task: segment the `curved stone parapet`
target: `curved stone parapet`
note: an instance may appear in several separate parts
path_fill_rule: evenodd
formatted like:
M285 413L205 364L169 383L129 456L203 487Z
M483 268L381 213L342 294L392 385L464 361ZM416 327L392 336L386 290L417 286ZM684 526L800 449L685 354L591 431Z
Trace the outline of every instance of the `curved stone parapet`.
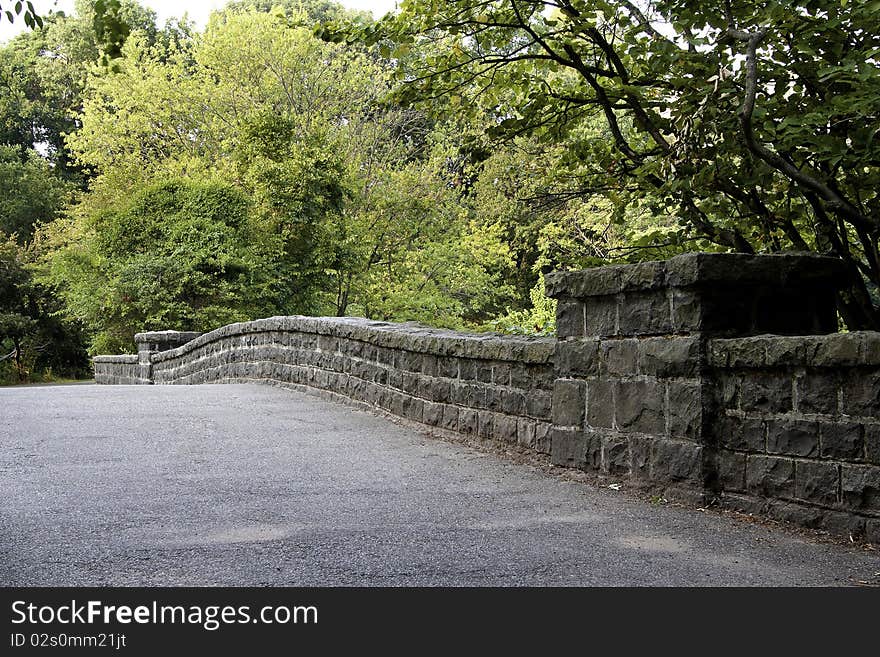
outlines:
M553 367L554 339L453 332L428 328L413 324L395 324L356 318L322 318L293 316L271 318L229 325L196 337L177 348L149 353L150 376L134 377L137 356L95 358L96 382L105 383L192 384L234 382L267 382L322 391L330 397L359 402L426 425L481 438L515 442L548 453L551 393L555 377Z
M556 338L469 334L355 318L277 317L229 325L205 334L162 332L138 334L138 356L101 356L94 359L97 383L164 384L263 382L288 386L379 409L428 426L475 437L512 442L549 454L552 463L651 488L667 497L722 504L880 543L880 333L836 333L835 290L842 282L840 262L803 253L766 256L703 253L678 256L669 260L548 275L548 295L558 299Z

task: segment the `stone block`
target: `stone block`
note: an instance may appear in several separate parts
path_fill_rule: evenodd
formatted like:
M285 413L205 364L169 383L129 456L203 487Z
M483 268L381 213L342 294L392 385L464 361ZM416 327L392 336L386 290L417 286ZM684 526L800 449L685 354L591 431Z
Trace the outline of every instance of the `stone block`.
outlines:
M423 423L432 426L440 426L442 422L443 409L443 405L425 400L423 410Z
M525 414L525 397L522 392L515 390L504 390L502 393L502 412L512 415L520 416Z
M531 389L533 385L528 368L525 364L517 363L511 363L510 378L510 387ZM566 376L562 376L559 378L570 378Z
M865 535L866 542L867 541L875 546L880 545L880 518L870 518L866 520Z
M408 396L405 405L405 417L416 422L422 422L425 401L419 398Z
M838 413L838 391L839 385L838 378L835 374L815 373L808 373L803 376L795 378L797 409L797 413L812 414L821 414L832 415Z
M796 497L815 503L831 506L838 502L838 489L840 478L838 465L833 463L810 461L797 461L796 466L796 484L795 493Z
M458 431L467 435L477 435L479 427L479 415L477 410L466 408L459 408L459 426Z
M451 404L443 404L443 418L441 426L450 431L458 431L458 406L454 406Z
M626 375L634 375L638 373L638 365L639 345L636 339L623 339L621 340L604 340L598 345L601 356L602 368L602 374L615 376Z
M664 400L665 394L663 384L657 381L620 381L617 385L615 395L615 415L616 427L620 430L656 435L666 435L666 422L664 412Z
M880 366L880 333L872 331L862 332L863 348L863 357L861 362L869 366Z
M714 368L721 369L729 367L729 351L727 347L727 340L721 339L708 340L707 351L707 361L709 366Z
M485 440L491 440L494 435L495 414L489 411L479 411L479 420L478 433L479 437Z
M478 376L477 372L480 365L481 361L474 360L469 358L459 359L459 378L463 381L476 381ZM489 375L491 379L491 369Z
M551 412L551 402L552 394L542 390L530 390L526 395L526 406L527 414L531 417L542 419L549 419Z
M748 337L726 340L725 342L727 351L728 367L733 368L757 368L766 366L766 340L762 337Z
M535 433L536 425L535 421L527 418L519 418L517 421L517 442L521 445L525 447L533 448L535 444Z
M582 469L585 464L584 456L585 450L585 439L583 430L576 428L563 428L555 426L550 431L551 452L550 450L551 462L555 465Z
M402 389L409 394L417 394L421 386L421 382L424 377L419 373L410 371L402 372Z
M745 490L746 455L741 453L733 452L726 450L721 450L718 459L718 480L723 490L728 491L741 492Z
M866 372L855 370L849 372L842 383L843 395L843 412L849 415L867 417L880 417L880 372L873 370Z
M633 435L628 437L630 462L629 465L629 472L631 476L641 479L648 479L650 476L651 453L653 438Z
M767 425L767 452L773 454L782 454L790 456L815 457L819 456L819 427L817 422L797 420L768 420Z
M697 441L702 437L703 401L702 395L703 387L701 383L683 382L674 381L667 384L668 393L668 404L667 411L669 435L674 438Z
M501 412L503 409L503 396L505 392L503 389L492 386L488 386L484 388L485 398L485 408L494 412Z
M439 403L450 403L451 399L452 384L451 380L436 378L429 381L428 386L430 393L429 399Z
M494 432L494 438L505 442L516 443L517 439L518 418L504 415L499 415L495 417Z
M827 511L823 518L822 527L830 533L842 536L849 536L855 538L864 536L865 532L866 518L849 513L843 512Z
M578 340L561 340L557 342L555 357L558 375L563 378L582 376L593 376L599 374L599 339L580 339Z
M552 425L548 422L537 422L535 426L535 448L539 453L550 454L551 450L551 439L552 441L551 431Z
M719 406L723 410L729 409L734 410L739 409L739 398L740 378L736 375L721 373L716 373L714 378L715 384L715 390Z
M421 358L421 373L427 376L432 377L437 376L438 364L438 357L432 354L423 354Z
M766 503L766 509L758 509L758 513L766 515L775 520L797 524L804 527L814 529L823 528L829 510L810 506L797 502L771 500Z
M855 465L843 464L841 468L841 490L843 503L849 508L870 510L875 511L880 509L880 467L869 465Z
M404 351L399 355L397 364L400 369L410 372L421 372L422 368L422 355L414 352Z
M404 386L403 385L403 373L399 370L395 369L391 369L388 371L387 382L388 386L397 390L402 390ZM446 401L444 400L437 400L440 401Z
M619 301L618 310L618 327L617 334L622 335L652 335L670 333L673 329L670 303L665 289L651 292L626 292ZM588 331L590 327L589 317L590 305L588 305Z
M405 417L405 404L408 398L408 396L403 393L397 392L396 391L392 393L391 402L391 407L390 409L393 414L399 417Z
M861 345L861 333L841 333L812 338L804 342L806 357L809 364L815 367L836 367L857 365L859 361Z
M618 334L617 323L617 315L618 303L616 297L593 297L588 300L585 307L585 335L599 337L613 336ZM557 334L561 337L568 337L558 333L557 327Z
M583 302L571 299L559 299L557 307L556 318L556 330L558 338L565 338L572 337L579 338L587 335L586 322L586 308Z
M601 469L603 473L611 475L625 475L629 473L630 469L630 457L628 440L624 437L611 435L604 435L601 439Z
M511 367L509 363L503 362L495 362L492 366L492 381L493 385L509 387L511 378Z
M614 389L616 384L612 381L604 380L592 380L587 383L587 415L586 420L588 425L593 427L610 428L614 427L615 413Z
M458 359L450 357L441 357L437 359L437 376L453 379L457 379L459 375L458 365L459 363Z
M488 386L477 384L469 384L468 389L469 391L467 397L469 406L476 408L484 409L488 407L487 394L490 388Z
M852 461L861 461L865 455L865 446L863 438L863 428L861 424L853 423L835 422L837 423L820 423L820 434L821 456L825 458Z
M880 465L880 425L874 424L865 424L864 429L865 457L868 462L875 465Z
M621 283L620 276L623 266L602 266L574 272L552 272L545 276L547 295L553 298L561 298L565 297L578 298L615 294L621 290Z
M457 381L452 383L451 392L451 399L452 403L462 406L474 406L471 402L471 384L463 383Z
M765 338L766 346L765 357L767 366L771 367L790 366L801 366L805 364L806 352L804 346L804 341L802 337L794 337L774 336L771 338Z
M478 382L490 384L492 383L492 367L490 363L483 361L475 361L475 377Z
M790 498L794 496L795 490L795 468L793 459L771 456L762 456L754 455L747 458L746 471L746 484L748 492L766 497L783 497Z
M620 267L616 277L619 282L619 290L624 292L633 291L646 291L662 289L666 287L666 263L662 261L649 261Z
M703 361L703 357L700 340L695 337L683 336L673 337L651 337L639 341L639 371L643 374L660 377L689 377L696 376L700 371Z
M586 405L585 394L586 385L584 381L568 379L558 379L554 385L552 404L552 413L553 423L558 426L582 426L584 421L584 414Z
M527 386L531 389L551 390L556 377L553 367L542 365L529 365L527 367L529 382Z
M672 330L676 333L688 333L699 332L702 328L703 314L701 296L696 290L673 288L671 292L671 316Z
M660 439L653 441L651 453L651 479L659 483L681 482L685 481L700 485L702 481L702 447L693 443L672 441Z
M792 379L786 375L774 374L754 373L743 377L740 392L741 410L748 412L755 411L775 413L784 413L792 410L793 405L792 396Z
M550 433L551 454L551 462L556 465L584 470L594 470L598 471L601 465L601 439L598 434L589 431L561 429L553 426Z

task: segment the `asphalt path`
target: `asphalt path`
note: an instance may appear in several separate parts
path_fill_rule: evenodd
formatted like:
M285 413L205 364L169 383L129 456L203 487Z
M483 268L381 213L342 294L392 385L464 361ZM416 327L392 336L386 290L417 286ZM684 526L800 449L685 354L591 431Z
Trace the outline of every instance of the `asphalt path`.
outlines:
M257 385L141 386L65 385L0 389L0 585L333 586L497 585L530 586L661 585L844 585L877 580L880 558L863 547L826 543L789 531L683 507L654 504L628 492L556 476L542 468L431 437L373 414L287 390Z

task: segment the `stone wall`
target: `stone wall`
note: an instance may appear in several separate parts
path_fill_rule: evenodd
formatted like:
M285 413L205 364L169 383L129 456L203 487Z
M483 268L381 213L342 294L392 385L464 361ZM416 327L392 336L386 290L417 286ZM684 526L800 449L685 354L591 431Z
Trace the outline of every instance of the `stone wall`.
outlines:
M877 462L880 414L880 333L836 334L835 289L844 276L839 261L808 255L751 256L735 254L690 254L665 261L549 275L548 292L559 300L551 457L555 464L627 479L668 496L708 503L720 501L730 506L880 542L880 469Z
M148 372L144 372L138 356L125 354L126 355L105 355L93 357L93 365L96 383L105 384L120 384L124 385L141 384L148 384L152 383Z
M728 505L843 534L866 535L880 543L880 333L851 333L803 338L771 336L713 340L709 347L709 361L718 382L718 482L723 499Z
M548 453L551 392L554 380L552 339L474 335L425 328L410 324L392 324L356 318L279 317L229 325L195 338L180 347L164 351L145 348L140 353L149 353L152 382L159 384L184 384L261 381L323 391L331 397L363 403L428 426L467 435L516 443ZM109 357L95 358L97 383L140 383L120 367L111 373ZM161 334L137 334L145 340Z
M730 506L880 543L880 333L836 334L835 290L845 276L839 261L811 255L690 254L663 261L548 275L548 294L558 299L557 339L473 335L351 318L282 317L230 325L203 335L168 332L137 334L138 355L95 357L97 383L194 383L262 381L290 386L373 407L428 426L475 437L513 442L549 454L552 462L653 489L668 497Z

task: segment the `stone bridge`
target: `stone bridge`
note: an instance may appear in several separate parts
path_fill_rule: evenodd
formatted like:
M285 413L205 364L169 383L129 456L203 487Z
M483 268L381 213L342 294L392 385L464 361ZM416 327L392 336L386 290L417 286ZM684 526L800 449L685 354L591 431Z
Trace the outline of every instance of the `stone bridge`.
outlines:
M879 560L858 541L880 542L880 333L837 333L833 294L841 275L837 261L808 255L759 256L691 254L664 261L551 275L547 290L559 300L556 339L474 335L352 318L279 317L226 326L203 335L167 331L137 334L138 354L95 357L95 381L105 384L233 384L225 386L21 388L6 394L16 433L4 438L6 477L24 477L2 519L23 529L4 556L6 583L65 583L64 574L50 563L73 562L71 583L393 584L822 584L876 581ZM822 542L772 524L777 519L857 541L853 547ZM53 522L72 535L53 562ZM768 519L757 523L720 509L732 509ZM35 544L39 558L25 556L25 545ZM289 391L239 384L272 383Z

